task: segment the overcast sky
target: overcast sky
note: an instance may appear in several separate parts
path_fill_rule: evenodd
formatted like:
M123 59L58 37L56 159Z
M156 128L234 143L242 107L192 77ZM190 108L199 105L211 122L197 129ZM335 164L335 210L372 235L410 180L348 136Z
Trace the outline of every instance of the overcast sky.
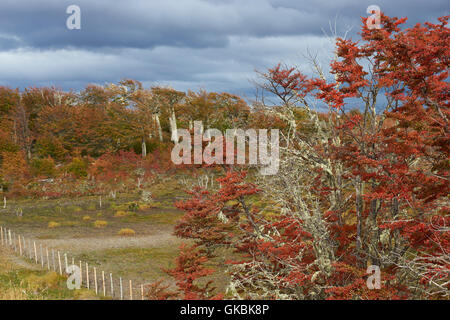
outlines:
M248 96L254 91L250 80L255 78L255 69L263 70L280 62L297 65L308 73L310 69L304 56L307 51L318 53L321 60L325 63L332 47L322 30L329 32L329 22L336 22L340 34L352 27L351 37L355 38L360 27L360 16L367 16L366 10L369 5L376 4L389 16L409 17L409 25L426 21L433 21L449 12L448 0L377 0L139 0L0 0L0 85L23 88L29 86L56 86L65 89L79 90L89 83L103 84L129 78L140 80L147 86L156 85L169 85L180 90L197 90L202 88L211 91L228 92ZM66 27L67 7L74 4L81 8L81 30L70 30Z

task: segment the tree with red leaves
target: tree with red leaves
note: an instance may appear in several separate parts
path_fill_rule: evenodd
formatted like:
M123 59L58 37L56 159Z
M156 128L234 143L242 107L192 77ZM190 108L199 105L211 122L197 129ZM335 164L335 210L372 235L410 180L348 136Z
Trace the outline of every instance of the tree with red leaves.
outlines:
M188 212L177 234L196 239L202 244L229 244L242 254L242 260L230 262L229 271L231 278L228 293L237 298L316 299L376 299L445 298L450 296L450 268L449 252L450 242L448 194L449 190L448 66L449 62L447 17L439 18L440 24L427 23L403 30L399 27L407 20L381 16L381 29L368 29L363 18L362 42L337 38L335 59L330 67L335 81L330 81L316 61L312 61L318 76L310 79L296 69L278 66L261 75L266 82L264 89L279 97L283 105L275 112L289 127L281 157L279 174L260 180L261 195L281 207L277 214L268 216L245 201L245 197L256 192L256 187L249 188L241 178L230 172L222 181L221 189L213 195L197 190L193 198L179 207ZM371 264L381 268L381 288L373 290L366 285L367 269ZM307 115L306 125L312 130L300 131L295 112L300 109ZM225 223L217 218L230 202L235 204ZM322 114L312 110L312 102L328 106L328 113ZM348 110L349 98L360 103L359 110ZM227 223L233 231L233 237L226 241L224 228ZM203 227L214 232L203 232Z
M368 265L374 264L383 268L384 284L381 298L424 297L432 296L443 297L449 296L449 262L448 169L449 145L448 118L448 38L447 17L441 18L438 25L428 23L404 30L398 27L406 20L382 16L382 28L369 30L363 18L362 44L344 39L337 39L336 59L331 65L331 72L336 77L334 82L328 81L321 70L317 69L319 78L307 79L296 70L276 68L267 74L272 83L278 83L284 91L271 90L286 104L286 91L299 92L298 98L290 102L292 107L310 108L304 92L329 106L328 121L321 120L318 114L311 113L311 119L316 125L320 140L297 135L295 142L297 150L286 149L287 177L276 177L270 190L284 182L284 189L275 194L286 202L286 210L291 211L296 202L300 202L302 211L309 207L312 200L319 204L318 214L310 213L307 218L323 215L319 220L323 226L321 238L331 249L323 251L313 247L313 264L320 265L321 261L331 268L327 272L319 269L318 278L308 272L298 273L302 290L322 276L319 297L371 297L356 290L353 279L358 279ZM315 183L302 195L293 187L297 184L288 177L293 174L292 167L309 164ZM306 227L308 233L302 241L314 243L317 231L311 232L307 220L299 219L297 228L299 236ZM362 112L348 112L346 101L351 98L361 100ZM304 172L294 175L304 182L309 173ZM384 95L386 103L380 103L380 95Z
M182 238L192 239L207 252L209 257L214 256L214 250L219 247L233 245L233 239L240 233L239 226L239 220L243 214L249 222L253 220L253 214L249 209L246 198L258 192L257 188L253 184L244 182L246 172L228 171L226 175L218 180L221 187L217 192L212 193L199 187L194 188L194 190L187 193L192 195L191 199L176 203L176 207L186 212L178 223L175 228L175 235Z
M199 279L205 278L215 272L213 269L204 266L208 259L202 251L198 249L196 245L192 246L182 245L180 248L180 254L176 259L176 268L166 270L166 272L174 278L179 291L184 295L180 298L187 300L222 299L222 294L214 295L213 291L217 288L211 286L213 282L212 280L207 281L204 283L199 283Z
M163 279L151 283L146 286L146 297L150 300L166 300L173 299L196 300L218 300L224 298L222 293L215 294L216 288L212 286L213 282L211 279L207 280L206 278L214 273L214 269L204 266L210 261L203 249L196 245L190 245L182 244L180 247L180 252L175 261L176 267L162 270L175 280L176 288L169 284Z

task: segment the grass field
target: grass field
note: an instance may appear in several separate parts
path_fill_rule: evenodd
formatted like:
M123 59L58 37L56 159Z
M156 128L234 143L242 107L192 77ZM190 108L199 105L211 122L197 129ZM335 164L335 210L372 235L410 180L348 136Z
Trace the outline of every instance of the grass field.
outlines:
M29 263L24 259L17 257L11 252L4 248L0 248L0 300L78 300L87 299L91 300L100 298L91 291L85 289L79 290L68 290L65 278L60 276L56 273L39 270L35 265Z
M116 276L132 280L137 284L146 284L163 278L170 283L174 283L163 270L174 266L174 259L178 254L181 243L186 241L173 236L173 226L184 213L174 207L174 202L185 197L184 188L175 181L165 181L163 185L154 185L153 200L148 203L141 201L140 196L135 194L117 194L116 198L92 196L70 199L27 199L8 201L6 208L0 208L0 225L28 238L33 239L48 248L55 249L68 254L77 266L80 260ZM17 271L21 275L15 282L17 287L21 288L21 281L27 278L27 271L45 277L58 277L58 283L63 280L54 274L47 274L28 263L25 271L12 264L9 268L10 278ZM215 286L221 290L225 288L226 276L222 271L214 276ZM213 261L211 267L220 269L225 257L219 257ZM39 295L29 297L32 299L59 298L57 295ZM74 294L63 292L61 298L75 298Z
M28 238L34 239L45 246L65 252L77 261L81 260L104 271L126 279L131 279L137 283L147 283L166 276L162 269L171 267L177 254L181 240L172 235L175 223L183 214L173 206L173 200L167 198L156 200L149 204L139 201L139 196L129 195L117 195L116 199L110 198L103 198L100 206L100 197L88 197L73 199L39 200L24 200L8 201L6 209L0 209L0 225ZM47 296L37 295L29 298L43 299ZM15 270L15 265L11 264L9 270ZM128 233L120 232L125 229L133 231ZM17 212L19 208L23 215L18 216ZM24 274L17 279L27 278ZM15 280L17 286L19 280ZM59 298L51 296L48 298Z

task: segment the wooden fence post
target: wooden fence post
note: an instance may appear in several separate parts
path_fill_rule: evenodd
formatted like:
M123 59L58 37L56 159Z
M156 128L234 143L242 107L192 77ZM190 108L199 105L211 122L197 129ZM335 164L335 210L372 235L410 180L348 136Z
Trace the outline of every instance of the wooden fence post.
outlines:
M110 282L111 296L114 297L114 286L112 273L110 273Z
M46 246L46 251L47 265L47 269L50 270L50 265L49 252L47 247Z
M59 270L60 275L62 275L62 271L61 258L60 253L61 252L57 251L58 258Z
M35 261L36 265L38 263L38 259L36 246L36 242L34 241L33 240L34 252L35 257Z
M56 272L56 267L55 252L53 248L52 251L52 257L53 271Z
M86 263L86 278L87 288L89 291L90 287L89 273L89 269L87 261Z
M130 294L130 300L133 300L133 291L132 284L132 280L129 280Z
M82 263L83 262L79 261L80 275L81 285L82 287L83 281L83 276L82 267Z
M98 287L97 278L96 267L94 267L94 279L95 293L98 294Z
M68 262L67 253L64 253L65 265L65 272L63 273L67 273L68 266Z
M103 270L102 273L102 279L103 291L103 295L106 296L106 291L105 278L105 274Z
M42 244L40 244L40 248L41 262L41 267L44 268L44 264L43 253L43 248Z
M120 276L119 280L120 286L120 299L123 300L123 286L122 279Z
M19 236L19 253L21 257L22 255L22 247L20 235Z

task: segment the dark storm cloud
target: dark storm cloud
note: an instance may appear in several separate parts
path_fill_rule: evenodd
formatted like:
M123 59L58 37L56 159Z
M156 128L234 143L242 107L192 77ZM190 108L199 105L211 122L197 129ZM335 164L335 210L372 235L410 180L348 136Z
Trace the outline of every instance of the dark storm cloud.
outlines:
M321 61L326 64L332 49L331 44L323 34L323 30L329 33L329 22L336 23L340 35L352 27L350 35L354 37L360 28L360 16L365 16L368 5L376 4L390 16L408 16L410 24L426 21L435 21L437 17L448 14L448 6L445 0L412 1L318 0L132 0L0 0L0 85L18 86L41 85L54 85L66 88L80 89L88 82L101 83L114 82L126 77L142 80L146 85L161 84L170 84L181 90L203 88L210 90L250 94L251 88L249 79L254 78L254 69L263 70L280 61L296 64L305 69L309 68L303 55L306 51L319 52ZM73 4L81 6L81 30L67 30L66 25L66 8Z
M320 33L320 12L305 12L295 8L275 7L265 0L232 1L178 0L151 1L141 0L98 0L58 1L50 0L34 1L16 0L1 2L0 9L1 28L3 32L11 32L17 35L28 45L41 48L56 48L70 46L94 48L101 47L120 47L149 48L162 45L197 47L226 47L230 35L272 36L303 33ZM77 4L82 10L82 29L78 31L68 30L65 25L67 15L65 11L69 4Z

